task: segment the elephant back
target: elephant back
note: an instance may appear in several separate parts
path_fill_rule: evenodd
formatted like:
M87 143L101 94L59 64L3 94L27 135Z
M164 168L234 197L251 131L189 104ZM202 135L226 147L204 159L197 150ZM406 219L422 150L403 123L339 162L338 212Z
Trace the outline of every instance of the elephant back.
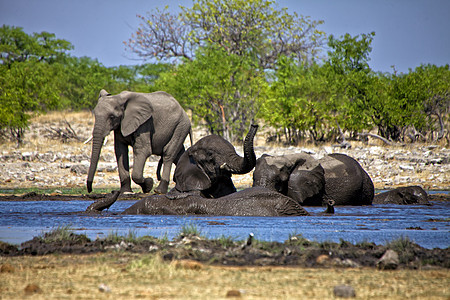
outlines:
M335 201L336 205L369 205L372 203L374 195L374 188L373 183L369 176L357 161L350 157L344 154L331 154L324 157L319 160L325 172L325 191L328 196Z

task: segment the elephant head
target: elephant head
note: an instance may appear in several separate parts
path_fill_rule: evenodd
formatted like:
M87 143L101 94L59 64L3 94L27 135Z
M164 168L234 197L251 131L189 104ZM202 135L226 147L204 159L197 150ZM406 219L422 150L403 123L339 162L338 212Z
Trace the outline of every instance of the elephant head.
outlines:
M308 161L314 161L313 157L306 153L297 153L281 156L273 156L265 154L258 158L253 175L253 187L262 186L260 187L265 187L283 194L287 196L288 188L288 182L291 174L297 165L301 165Z
M122 138L131 135L141 125L149 119L152 113L151 107L148 106L145 100L141 97L135 97L133 93L127 92L123 92L117 95L110 95L106 90L101 90L96 107L94 109L95 122L93 130L92 147L91 157L87 180L87 188L88 192L92 192L92 184L97 167L101 151L104 140L112 130L116 130L120 131Z
M217 198L232 193L236 191L231 179L232 174L244 174L250 172L254 167L256 163L256 157L254 151L253 142L258 126L252 124L243 144L244 156L242 157L236 153L234 146L223 138L217 135L210 135L201 139L186 151L179 159L174 175L175 187L176 191L181 192L201 191L207 197Z

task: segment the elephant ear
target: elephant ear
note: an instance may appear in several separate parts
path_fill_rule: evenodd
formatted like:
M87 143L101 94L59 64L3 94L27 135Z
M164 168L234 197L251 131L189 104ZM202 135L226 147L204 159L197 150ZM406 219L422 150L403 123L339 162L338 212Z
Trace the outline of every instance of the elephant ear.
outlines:
M121 124L121 131L123 136L127 136L131 134L137 130L139 126L140 126L152 117L153 112L153 108L149 99L142 94L132 93L128 92L120 95L122 99L125 103L125 108L123 118Z
M206 174L195 162L188 154L186 151L180 158L177 164L174 174L174 181L177 183L175 188L179 191L184 192L204 190L211 187L211 183L210 179Z
M108 96L112 95L106 91L107 90L102 89L99 94L99 98L107 96Z

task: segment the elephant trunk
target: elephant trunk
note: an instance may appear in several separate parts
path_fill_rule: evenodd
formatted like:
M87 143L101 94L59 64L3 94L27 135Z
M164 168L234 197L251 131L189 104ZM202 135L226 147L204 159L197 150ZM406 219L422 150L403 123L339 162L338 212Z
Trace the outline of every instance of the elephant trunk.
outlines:
M232 162L226 164L225 168L229 171L234 174L245 174L251 171L255 167L256 163L256 155L255 155L253 142L259 125L252 124L246 137L244 141L244 146L243 144L244 152L244 157L236 160Z
M104 140L103 134L102 133L98 133L98 129L94 127L93 135L92 148L90 163L87 180L87 191L90 193L92 190L92 185L94 177L94 175L96 171L102 147Z

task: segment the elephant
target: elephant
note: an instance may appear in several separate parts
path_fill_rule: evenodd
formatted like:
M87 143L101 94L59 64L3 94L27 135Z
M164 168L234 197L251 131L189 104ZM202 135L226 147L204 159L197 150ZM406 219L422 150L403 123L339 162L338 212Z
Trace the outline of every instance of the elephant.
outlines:
M116 95L112 95L101 89L97 105L94 109L95 121L93 132L91 159L87 179L87 190L91 193L94 176L105 137L113 130L114 134L114 149L117 162L120 181L120 192L132 192L129 170L128 145L133 147L133 168L131 178L136 184L140 185L144 193L149 193L153 186L153 178L143 178L143 168L148 157L153 154L161 157L158 165L157 178L160 182L154 193L167 193L172 163L176 164L185 150L183 143L189 133L192 146L192 133L190 121L186 113L175 98L166 92L142 93L124 91ZM161 165L163 170L160 175Z
M244 156L242 157L236 153L234 146L223 138L217 135L209 135L199 140L182 154L175 169L174 174L175 187L170 191L171 197L176 198L178 194L182 194L190 192L196 192L207 198L218 198L237 192L231 178L232 174L244 174L250 172L254 167L256 163L256 157L254 152L253 141L259 125L252 124L245 138L243 146Z
M262 186L275 190L296 200L302 205L308 206L309 205L315 206L326 205L329 201L333 201L334 205L371 205L374 195L374 188L373 183L369 176L356 160L344 154L331 154L319 159L314 159L312 156L305 153L297 153L295 154L280 156L274 156L264 155L257 160L253 176L253 187Z
M406 205L410 204L423 205L431 205L428 199L428 195L422 187L418 186L409 186L405 187L401 187L388 191L380 193L375 195L373 203L378 204L391 204Z
M174 200L165 195L152 195L145 197L128 208L124 210L121 214L132 215L137 214L160 215L210 215L235 216L308 216L309 214L302 206L292 199L279 193L263 187L252 187L218 198L206 198L198 194L190 193L186 193ZM86 210L87 213L97 213L111 206L117 199L120 193L119 191L115 191L108 198L92 203Z

